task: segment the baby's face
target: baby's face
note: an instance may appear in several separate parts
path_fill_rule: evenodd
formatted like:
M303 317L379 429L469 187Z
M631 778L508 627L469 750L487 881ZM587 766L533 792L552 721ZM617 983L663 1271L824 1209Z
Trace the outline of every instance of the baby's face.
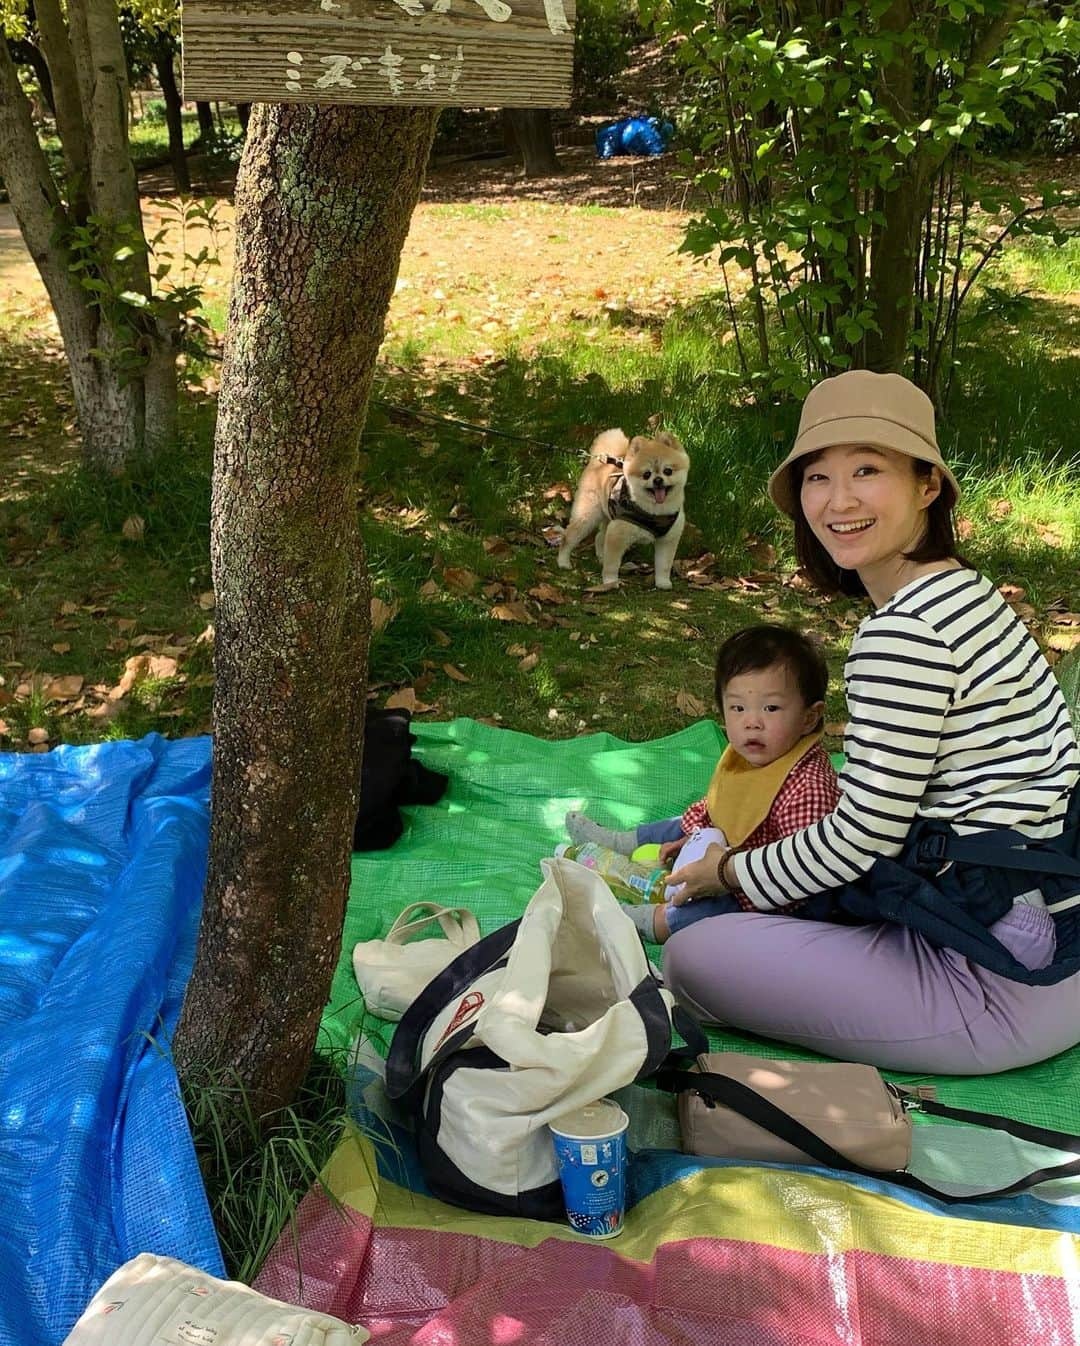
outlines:
M737 752L753 766L765 766L784 755L817 723L822 707L820 702L808 707L787 664L777 663L767 668L739 674L732 678L723 689L722 708L726 735Z

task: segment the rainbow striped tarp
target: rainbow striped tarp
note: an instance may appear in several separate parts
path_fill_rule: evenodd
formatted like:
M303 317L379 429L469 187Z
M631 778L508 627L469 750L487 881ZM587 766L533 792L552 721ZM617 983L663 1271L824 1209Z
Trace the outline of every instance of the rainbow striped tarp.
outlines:
M338 1149L319 1188L309 1193L259 1276L258 1289L365 1325L383 1346L646 1346L656 1343L745 1346L1080 1346L1080 1186L1075 1181L990 1205L947 1206L890 1184L808 1167L744 1165L680 1155L658 1094L636 1087L619 1096L631 1113L631 1187L625 1231L616 1241L594 1245L563 1225L470 1215L431 1198L418 1171L407 1121L387 1113L377 1073L393 1027L365 1017L348 961L353 943L383 933L405 902L421 897L475 909L485 932L518 915L539 881L538 861L561 836L565 809L589 805L623 825L673 812L703 789L724 741L705 722L665 740L635 746L600 736L553 744L459 720L417 729L425 764L449 772L452 785L440 807L413 811L405 838L387 854L356 856L345 943L324 1028L331 1045L357 1044L350 1107L358 1128ZM1058 1130L1080 1132L1080 1048L1034 1068L991 1078L935 1080L945 1102L1004 1113ZM999 1186L1056 1158L970 1127L917 1126L915 1171L961 1192ZM786 1056L802 1055L792 1049L725 1034L716 1045Z

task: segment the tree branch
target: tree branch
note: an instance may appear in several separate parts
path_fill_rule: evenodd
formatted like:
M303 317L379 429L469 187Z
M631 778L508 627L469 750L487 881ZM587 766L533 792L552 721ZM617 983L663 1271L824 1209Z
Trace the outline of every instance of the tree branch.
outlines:
M69 181L69 196L72 202L72 214L78 221L86 217L85 205L89 167L89 157L86 127L74 57L67 27L57 0L35 0L35 14L41 45L50 73L58 135L62 144Z

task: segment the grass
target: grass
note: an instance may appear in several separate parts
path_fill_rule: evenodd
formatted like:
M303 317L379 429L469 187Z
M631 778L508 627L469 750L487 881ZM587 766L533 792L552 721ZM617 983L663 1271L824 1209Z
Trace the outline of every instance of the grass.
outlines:
M552 319L542 303L482 274L461 274L451 299L418 320L394 309L362 449L362 522L375 591L396 613L372 641L371 674L377 699L406 684L439 718L465 714L552 738L601 729L633 740L671 732L687 722L678 694L687 692L708 710L712 650L737 625L767 619L803 624L819 634L835 676L828 718L844 718L838 676L860 609L848 601L818 602L793 584L789 534L764 497L763 482L794 429L796 408L746 405L733 378L735 356L722 303L707 295L659 306L629 299ZM0 577L0 709L8 746L28 747L32 729L52 742L208 729L212 676L209 625L208 510L213 398L187 398L179 451L151 471L102 483L69 464L0 500L0 522L11 561ZM1080 469L1071 425L1080 372L1080 251L1026 239L1009 249L966 316L954 398L942 440L963 481L963 548L974 563L1025 592L1017 601L1053 658L1071 643L1068 615L1079 610ZM559 572L543 531L566 517L568 496L593 433L608 424L636 429L658 410L693 453L691 524L681 557L712 556L695 580L681 579L670 596L653 590L646 563L615 593L589 593L600 577L589 546L579 549L572 573ZM44 379L57 393L32 424L33 435L54 436L64 415L61 365L34 346L34 332L14 319L2 329L26 376L0 389L0 424L17 425ZM594 208L525 204L433 206L464 230L471 223L567 233ZM49 694L60 678L83 675L87 688L113 689L140 652L177 660L171 676L142 669L131 691L102 705L101 692L67 701ZM499 607L521 616L525 621L497 620ZM504 432L482 435L460 421Z
M198 1161L229 1278L251 1284L285 1227L291 1226L300 1198L320 1181L323 1169L346 1133L345 1062L317 1054L294 1104L267 1114L257 1114L246 1089L228 1074L218 1074L194 1084L184 1081L183 1090Z

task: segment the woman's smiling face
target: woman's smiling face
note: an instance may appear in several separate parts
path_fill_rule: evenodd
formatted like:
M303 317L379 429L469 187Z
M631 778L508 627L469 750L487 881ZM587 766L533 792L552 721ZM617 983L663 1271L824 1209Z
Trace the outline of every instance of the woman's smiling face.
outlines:
M926 510L940 492L940 481L936 471L925 477L916 473L913 459L894 450L857 445L844 445L829 448L810 458L802 476L800 500L804 516L814 534L840 568L858 571L864 581L894 567L898 572L905 567L905 554L917 548L926 528Z

